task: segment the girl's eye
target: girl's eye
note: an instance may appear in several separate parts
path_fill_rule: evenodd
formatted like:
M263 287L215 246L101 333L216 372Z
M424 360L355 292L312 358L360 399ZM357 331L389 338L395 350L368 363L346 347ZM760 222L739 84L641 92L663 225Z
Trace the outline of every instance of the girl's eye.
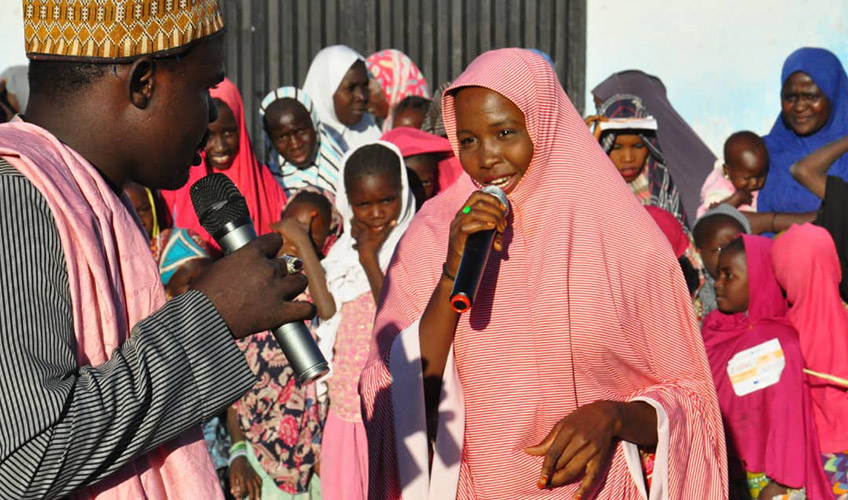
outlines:
M633 146L635 147L633 148L638 149L644 149L645 147L644 143L639 143Z
M469 138L468 137L460 139L460 145L469 145L473 143L474 142L474 138Z
M503 129L505 130L501 130L498 135L500 137L506 137L511 135L515 133L515 131L511 129Z

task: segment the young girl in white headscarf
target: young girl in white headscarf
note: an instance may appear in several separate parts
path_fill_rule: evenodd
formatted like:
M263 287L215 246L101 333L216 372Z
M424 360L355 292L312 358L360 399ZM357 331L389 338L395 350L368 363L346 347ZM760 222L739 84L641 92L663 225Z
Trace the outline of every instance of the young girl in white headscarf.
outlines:
M329 307L319 305L319 314L322 320L316 332L323 352L331 364L333 370L326 380L329 398L329 409L323 436L321 466L321 486L323 499L365 500L367 496L368 451L362 419L358 391L359 376L369 355L377 299L382 289L384 275L396 246L415 213L415 203L408 185L407 174L400 151L391 143L375 141L349 151L345 158L340 175L342 180L335 205L344 218L346 230L322 262L326 277L326 290L317 291L318 296L328 293L333 297Z

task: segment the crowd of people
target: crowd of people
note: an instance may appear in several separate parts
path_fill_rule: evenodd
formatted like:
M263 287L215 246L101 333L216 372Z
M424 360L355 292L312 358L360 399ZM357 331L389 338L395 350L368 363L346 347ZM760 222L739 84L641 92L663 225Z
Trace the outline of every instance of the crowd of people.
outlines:
M539 50L499 49L483 53L450 82L429 82L408 55L391 48L366 57L345 45L326 46L314 58L304 81L269 90L258 110L245 109L238 87L221 72L221 19L213 0L192 0L206 15L192 42L135 54L76 60L67 48L28 41L29 69L11 68L0 79L0 164L1 328L0 356L26 375L1 374L0 476L14 497L187 498L183 495L260 499L631 498L848 499L848 175L848 77L840 59L824 48L800 48L787 57L779 80L780 108L767 135L741 129L728 137L718 159L668 101L661 79L637 70L617 72L592 90L597 111L581 116L563 91L552 60ZM192 184L213 172L227 176L243 195L259 240L228 257L199 221L189 194ZM268 328L303 317L332 370L316 382L301 383ZM497 234L471 312L452 310L449 299L468 237L486 229ZM194 99L199 104L183 115L192 133L150 121ZM103 117L95 102L118 117L102 141L79 131ZM302 260L303 276L267 271L284 253ZM193 162L158 144L172 131L195 153ZM259 113L265 136L250 138L245 123ZM504 190L510 206L479 189L488 184ZM90 94L74 104L55 104L60 96ZM196 336L213 337L212 347L197 346ZM12 416L23 409L31 416L19 425ZM264 148L269 165L259 162L253 150ZM37 335L58 331L45 346Z

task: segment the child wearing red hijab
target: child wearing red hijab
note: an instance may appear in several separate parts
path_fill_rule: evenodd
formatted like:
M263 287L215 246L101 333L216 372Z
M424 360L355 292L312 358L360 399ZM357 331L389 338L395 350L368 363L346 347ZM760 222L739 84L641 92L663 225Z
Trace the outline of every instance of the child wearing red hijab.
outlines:
M279 220L286 201L285 193L267 167L258 162L253 152L245 123L242 99L236 85L228 79L220 83L209 91L217 107L217 119L209 125L209 135L201 166L192 168L188 182L179 191L161 191L173 218L175 226L189 229L198 233L205 242L218 249L218 245L200 224L192 206L189 190L195 182L213 172L222 173L230 178L245 198L252 219L258 236L272 231L271 224Z

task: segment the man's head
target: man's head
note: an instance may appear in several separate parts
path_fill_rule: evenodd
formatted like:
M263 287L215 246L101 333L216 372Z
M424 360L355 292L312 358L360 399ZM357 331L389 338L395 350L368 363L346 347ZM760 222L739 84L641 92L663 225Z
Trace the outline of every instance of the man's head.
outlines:
M45 128L85 157L119 189L128 179L153 188L175 189L187 181L190 164L199 162L198 151L202 145L207 126L211 119L209 89L223 79L223 41L220 35L223 25L215 0L186 0L161 9L130 14L120 7L112 16L99 16L100 5L92 0L84 0L82 10L105 20L96 24L107 35L103 38L82 35L83 31L65 30L83 22L74 18L75 10L70 8L62 19L26 20L27 50L31 58L30 73L31 94L26 119ZM40 28L54 26L71 37L60 45L39 39ZM61 14L64 3L54 0Z

